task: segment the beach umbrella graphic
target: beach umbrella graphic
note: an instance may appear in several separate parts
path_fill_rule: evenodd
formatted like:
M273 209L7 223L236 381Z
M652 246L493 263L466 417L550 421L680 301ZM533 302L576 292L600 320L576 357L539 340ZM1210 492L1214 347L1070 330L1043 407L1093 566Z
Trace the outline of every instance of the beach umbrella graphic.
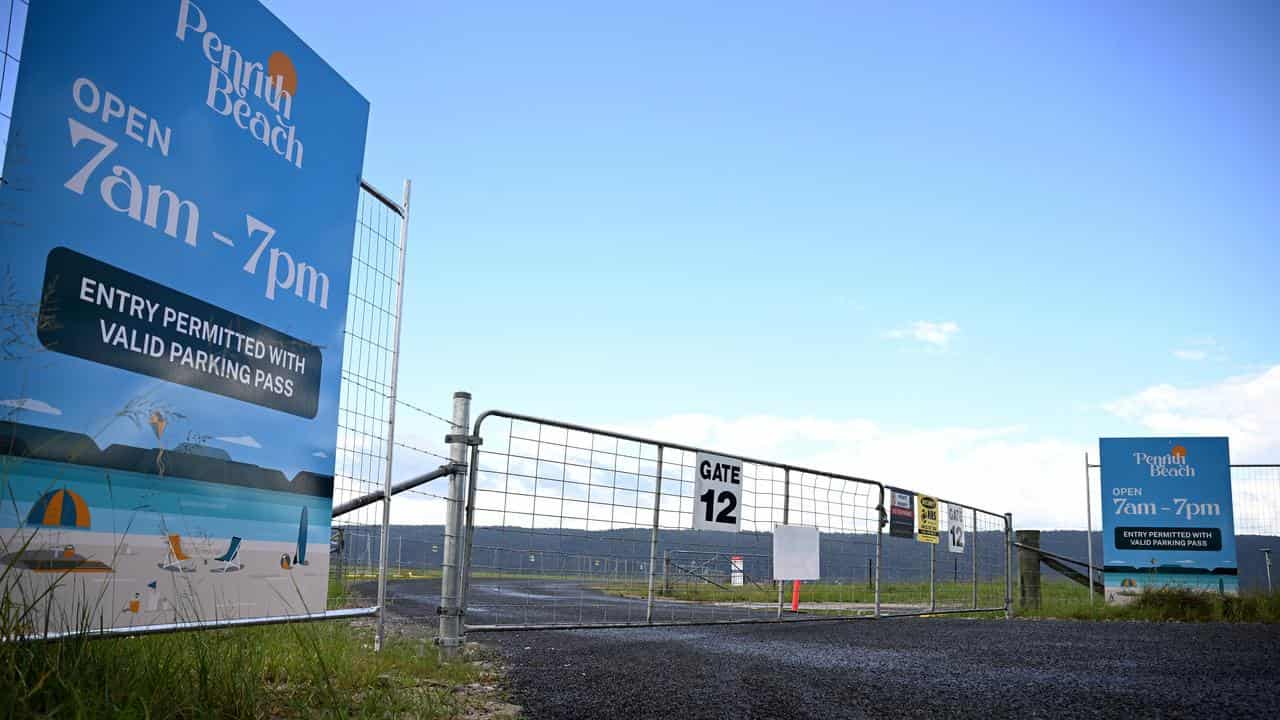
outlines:
M34 504L27 516L27 524L36 526L76 528L88 529L90 525L90 514L89 509L83 498L73 491L64 488L46 493Z

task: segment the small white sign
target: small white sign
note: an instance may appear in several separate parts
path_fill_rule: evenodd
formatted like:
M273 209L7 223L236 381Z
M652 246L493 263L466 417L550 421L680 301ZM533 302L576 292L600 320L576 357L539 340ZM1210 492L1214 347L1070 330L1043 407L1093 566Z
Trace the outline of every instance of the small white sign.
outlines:
M817 527L793 525L779 525L774 527L773 542L773 580L817 580L820 576L819 547L820 534Z
M743 464L741 460L707 453L696 453L695 464L695 487L692 529L737 532L741 527L743 487Z
M743 557L739 556L731 556L731 586L739 587L744 585Z
M953 504L948 504L948 529L949 543L948 548L951 553L964 553L965 547L964 508Z

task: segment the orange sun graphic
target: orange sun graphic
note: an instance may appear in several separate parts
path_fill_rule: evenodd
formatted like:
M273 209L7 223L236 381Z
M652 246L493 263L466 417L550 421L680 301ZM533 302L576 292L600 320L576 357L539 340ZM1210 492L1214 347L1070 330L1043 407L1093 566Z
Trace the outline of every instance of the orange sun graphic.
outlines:
M1176 457L1185 458L1187 453L1186 448L1180 445L1174 446L1171 451L1171 454Z
M296 97L296 93L298 80L296 68L288 55L281 51L276 51L269 56L267 71L268 77L276 79L275 82L280 84L284 91L288 92L291 96Z

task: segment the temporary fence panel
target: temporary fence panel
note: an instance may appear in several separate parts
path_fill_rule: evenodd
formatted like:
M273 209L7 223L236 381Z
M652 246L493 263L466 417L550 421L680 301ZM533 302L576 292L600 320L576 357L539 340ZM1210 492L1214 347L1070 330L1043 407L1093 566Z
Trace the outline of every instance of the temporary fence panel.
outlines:
M388 531L390 508L388 500L393 453L396 398L396 376L409 188L406 181L402 204L392 200L363 180L359 197L346 329L335 464L334 507L382 492L382 499L333 518L330 548L330 608L382 608L385 604L379 596L385 588ZM380 613L377 645L381 644L382 617Z
M1280 537L1280 464L1231 465L1232 499L1236 534L1272 537Z
M397 349L407 227L408 182L403 200L398 203L361 180L352 263L340 398L338 438L335 455L334 506L388 488L393 445ZM291 621L373 615L378 609L378 582L386 570L381 538L387 537L388 505L382 500L333 518L330 542L330 587L327 611L289 617ZM0 15L0 85L0 140L7 142L15 79L18 71L28 0L7 0ZM253 619L155 625L144 628L148 632L165 632L201 627L227 627L275 622L277 618ZM138 633L138 628L124 628L99 635Z
M941 519L937 543L924 542L916 538L894 537L886 532L883 539L881 572L881 611L883 615L909 615L948 612L996 611L1004 610L1008 589L1008 517L939 498L938 503ZM953 505L961 509L963 550L955 553L950 550L950 528L947 510Z
M1240 588L1242 592L1271 592L1276 588L1267 564L1273 552L1280 558L1280 464L1231 465L1232 495Z
M1230 468L1233 517L1236 540L1240 589L1245 592L1260 591L1267 589L1266 555L1273 550L1280 554L1280 464L1232 464ZM1100 465L1086 461L1086 477L1090 503L1089 521L1091 547L1080 547L1080 554L1090 554L1096 577L1100 574L1103 566L1102 546L1106 542L1097 529L1101 526L1101 513L1108 512L1111 506L1108 499L1100 496Z
M888 611L906 614L963 608L955 592L946 591L930 605L927 560L920 564L912 546L882 557L888 537L882 529L884 487L870 480L719 453L742 461L737 501L711 509L697 493L698 454L713 454L701 448L495 410L476 421L468 491L463 595L466 628L481 629L813 620L878 616L886 592L902 600ZM976 600L969 581L964 609L1005 610L1007 518L979 511L974 549L978 562L970 561L965 578L981 577ZM773 580L773 528L780 524L805 525L820 530L820 580L802 582L793 606L794 583ZM730 513L737 531L694 530L694 513Z

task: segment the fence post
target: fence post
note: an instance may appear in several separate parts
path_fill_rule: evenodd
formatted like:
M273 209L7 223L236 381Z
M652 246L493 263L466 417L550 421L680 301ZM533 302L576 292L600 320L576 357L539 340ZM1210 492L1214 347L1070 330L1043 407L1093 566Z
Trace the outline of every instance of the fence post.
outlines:
M663 550L663 567L662 574L663 590L664 596L669 596L671 591L669 575L670 557L669 558L670 550Z
M1012 523L1012 517L1011 513L1005 513L1005 520L1005 598L1004 602L1005 614L1006 619L1012 618L1012 556L1013 546Z
M1267 590L1268 594L1273 594L1272 577L1272 572L1271 547L1264 547L1259 549L1264 555L1264 559L1267 583Z
M1092 610L1094 599L1093 583L1094 579L1094 564L1092 540L1092 518L1091 485L1089 455L1086 450L1085 457L1086 495L1086 505L1087 527L1086 534L1088 570L1088 593L1090 609Z
M403 187L401 226L393 342L391 358L390 384L388 396L388 433L386 445L386 460L377 590L378 614L376 620L374 647L375 652L380 651L385 637L387 562L389 546L390 508L393 478L392 471L396 413L398 372L405 265L407 245L411 183L407 178Z
M337 549L338 547L336 563L337 564L336 573L339 582L345 591L346 586L345 567L345 560L346 548L344 528L340 527L333 527L331 531L331 545L334 541L332 538L336 537Z
M462 640L462 611L461 606L462 562L464 551L463 534L465 496L466 486L465 479L468 446L466 440L469 421L471 395L465 392L456 392L453 397L452 438L450 445L450 462L454 467L450 475L442 563L442 579L439 635L437 641L441 647L441 656L447 659L455 657Z
M972 512L973 519L972 532L971 563L972 561L972 603L975 610L979 608L979 584L978 573L979 569L978 556L978 516L977 511L975 508Z
M1039 609L1041 605L1041 586L1040 557L1038 553L1026 551L1024 547L1019 550L1019 565L1020 607L1027 608ZM1018 544L1036 548L1040 548L1040 530L1018 530L1015 534Z
M659 539L661 495L663 467L663 446L659 445L657 449L657 469L655 481L654 506L650 545L646 613L646 623L653 623L653 618L657 548ZM664 562L664 586L666 581L666 568Z
M784 484L783 525L787 525L789 521L790 472L789 468L784 468ZM776 619L781 620L783 611L784 594L783 593L783 581L779 580L774 580L777 587L777 604Z
M883 528L888 523L884 507L884 488L880 485L880 493L877 508L877 523L875 557L874 590L874 617L878 619L881 615L881 594L880 590L882 559L882 548Z
M929 574L930 580L930 612L936 611L936 543L930 543L930 570Z

